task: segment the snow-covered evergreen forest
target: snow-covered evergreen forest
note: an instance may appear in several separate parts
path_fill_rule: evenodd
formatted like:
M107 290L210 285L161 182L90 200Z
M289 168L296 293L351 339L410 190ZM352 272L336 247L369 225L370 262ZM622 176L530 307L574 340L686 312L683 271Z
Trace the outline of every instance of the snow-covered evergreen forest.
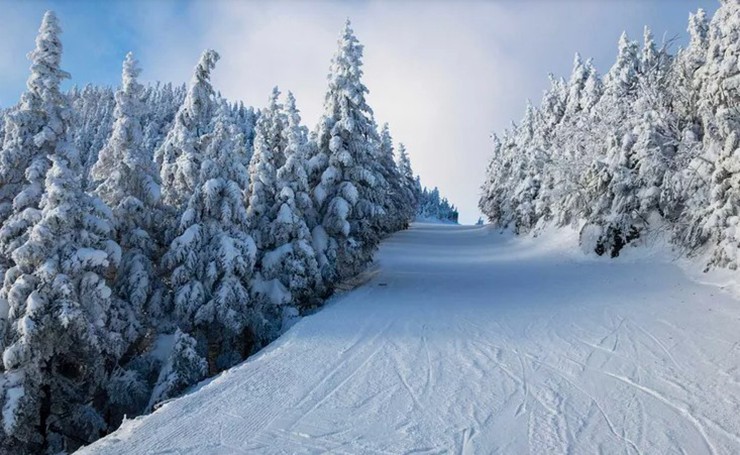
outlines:
M494 152L489 164L479 206L492 223L521 233L538 232L546 226L574 226L580 229L580 242L584 250L617 257L623 247L659 237L668 238L682 254L700 257L710 267L738 268L740 245L740 1L724 0L711 20L701 9L690 16L688 27L690 43L672 54L670 41L659 43L647 27L641 44L623 34L618 43L616 63L602 76L590 61L576 55L569 80L553 76L538 107L528 103L521 121L493 138Z
M405 228L417 216L457 220L457 210L435 190L423 190L402 144L395 144L387 124L379 127L367 101L362 68L363 50L348 21L341 33L331 65L323 115L315 129L303 125L294 95L274 89L261 110L222 98L209 79L220 58L217 52L207 49L196 64L188 86L161 84L146 86L139 82L141 68L132 53L123 60L121 83L117 89L90 85L64 92L60 84L71 75L62 69L61 27L54 12L46 12L30 56L31 66L26 91L17 105L0 111L0 346L3 352L0 385L0 453L67 453L114 430L124 419L146 413L201 380L236 364L277 337L293 320L320 305L339 284L366 269L382 237Z
M439 188L435 187L431 190L424 187L419 195L418 202L419 206L417 219L422 220L437 220L457 223L459 214L457 208L447 200L447 198L440 196Z

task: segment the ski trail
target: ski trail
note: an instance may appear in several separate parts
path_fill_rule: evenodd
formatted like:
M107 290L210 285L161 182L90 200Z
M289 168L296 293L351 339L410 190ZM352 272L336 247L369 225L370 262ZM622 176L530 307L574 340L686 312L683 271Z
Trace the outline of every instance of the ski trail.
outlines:
M657 392L634 382L628 378L607 372L602 373L606 375L635 388L651 396L677 412L689 420L693 424L697 431L701 436L707 448L711 454L715 454L716 450L714 446L710 441L704 428L694 415L691 414L688 410L673 403Z
M198 455L263 454L499 454L540 453L567 454L740 453L740 355L740 302L714 288L689 281L675 265L650 258L599 260L582 256L570 238L513 238L488 228L415 224L410 230L388 237L381 246L374 270L359 287L336 296L323 309L302 319L261 353L163 406L151 415L125 422L117 432L79 451L81 455L139 455L162 454Z

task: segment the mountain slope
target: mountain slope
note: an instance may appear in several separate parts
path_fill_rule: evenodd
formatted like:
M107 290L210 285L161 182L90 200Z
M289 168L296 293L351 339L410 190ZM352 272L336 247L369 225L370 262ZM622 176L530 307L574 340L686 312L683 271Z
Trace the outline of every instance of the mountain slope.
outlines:
M740 304L718 288L691 282L676 265L654 259L594 260L572 251L572 238L553 241L511 238L485 228L417 224L385 241L378 256L379 271L366 285L334 299L324 310L305 318L263 352L183 397L165 404L152 415L125 423L122 429L78 453L100 454L367 453L737 453L740 449Z

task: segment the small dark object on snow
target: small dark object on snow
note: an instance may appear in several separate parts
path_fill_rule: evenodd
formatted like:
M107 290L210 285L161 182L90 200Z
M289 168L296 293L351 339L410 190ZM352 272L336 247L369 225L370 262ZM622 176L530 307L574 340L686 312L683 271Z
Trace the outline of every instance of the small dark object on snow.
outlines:
M377 285L382 286L387 286L387 283L380 283Z

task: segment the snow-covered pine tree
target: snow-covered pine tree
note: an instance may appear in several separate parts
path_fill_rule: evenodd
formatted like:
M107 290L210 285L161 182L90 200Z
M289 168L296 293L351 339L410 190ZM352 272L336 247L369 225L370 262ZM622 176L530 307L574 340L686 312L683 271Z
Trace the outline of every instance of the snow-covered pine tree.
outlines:
M249 289L256 253L254 241L248 234L247 215L243 200L243 192L248 180L247 171L238 157L243 151L235 150L234 145L242 142L230 120L227 106L222 103L208 139L208 145L201 157L199 181L180 220L178 231L162 261L162 266L167 275L174 297L174 313L181 329L196 338L200 355L208 359L210 372L214 373L230 366L242 359L254 349L254 337L263 323L259 308L255 308L250 298Z
M73 89L67 95L76 117L73 126L74 144L80 155L83 168L83 174L84 188L90 189L90 171L97 159L97 155L109 137L112 130L113 116L115 105L114 93L109 87L98 87L88 84L81 91Z
M274 87L269 99L267 107L260 111L260 118L264 119L262 127L262 133L265 143L272 151L274 162L276 169L282 166L285 162L285 157L283 151L286 146L286 140L284 132L287 126L288 121L286 117L285 107L280 101L280 97L281 93L278 87Z
M493 152L486 168L486 178L480 190L481 191L478 205L481 211L488 220L497 224L500 223L504 216L502 205L503 201L499 198L500 192L500 185L497 183L500 178L501 170L506 164L503 159L502 150L502 142L496 133L491 135Z
M208 371L208 363L198 351L197 341L192 337L178 329L175 333L172 351L165 364L162 368L151 396L147 409L151 411L157 404L179 395L189 387L205 378Z
M708 32L709 28L706 13L702 8L696 12L689 15L689 24L687 29L690 39L688 47L680 50L672 67L671 84L674 88L673 92L675 99L675 109L678 116L685 119L694 134L698 133L698 129L700 122L698 118L698 106L702 79L700 70L706 62L709 38Z
M551 88L545 92L540 106L535 117L534 132L529 154L530 158L530 173L537 177L532 180L537 183L534 205L534 216L535 224L547 223L556 217L554 212L555 201L559 199L563 182L571 178L570 168L566 165L568 158L563 149L558 146L557 134L560 126L566 118L569 93L573 92L563 79L550 75ZM552 163L558 163L551 166L551 171L546 173L546 168Z
M297 207L300 211L303 219L310 231L320 223L319 215L311 197L310 184L308 175L310 166L308 162L308 156L314 146L309 137L308 128L302 125L299 111L296 106L296 100L292 93L288 92L286 101L283 106L283 113L286 127L282 130L283 138L285 162L277 171L277 182L279 190L286 186L290 186L293 191Z
M386 122L381 129L377 161L377 172L382 179L385 189L381 194L385 197L381 199L384 213L381 228L385 233L394 232L406 228L411 220L408 216L409 212L405 207L413 205L413 201L409 200L409 195L403 186L405 179L399 172L394 159L394 148L393 141L388 124Z
M698 243L709 242L712 247L712 256L708 265L737 269L740 261L738 250L740 246L740 157L740 141L738 137L740 130L740 53L740 0L725 0L715 14L709 26L708 52L706 62L701 71L701 92L699 108L705 132L704 141L705 157L715 164L709 184L709 207L703 210L699 220L700 228L697 233Z
M325 241L316 243L326 245L326 255L334 267L323 272L329 281L340 280L358 273L370 260L379 240L379 235L373 228L376 218L382 214L382 207L376 206L374 191L377 184L372 162L378 140L371 109L364 98L368 90L362 82L362 57L363 47L356 38L348 20L338 42L338 49L333 59L329 79L329 86L324 103L324 112L317 128L317 154L328 157L327 167L321 172L321 180L313 192L322 217L322 226L315 229L314 237Z
M59 69L61 52L60 29L55 14L47 11L43 20L36 51L30 55L34 61L32 82L47 91L42 98L43 124L34 139L34 146L48 152L51 167L46 174L40 205L40 216L33 224L24 243L11 253L16 266L7 272L4 291L8 301L10 329L4 354L2 433L2 444L7 453L54 453L74 450L83 443L97 439L106 426L93 401L104 385L108 365L115 363L125 346L117 329L126 326L115 320L115 300L105 278L114 275L121 251L112 238L111 213L101 201L84 193L80 177L82 169L79 156L73 146L69 125L72 118L66 99L59 93L58 82L65 73Z
M180 108L183 104L188 91L185 85L178 86L173 88L172 83L162 84L158 83L154 86L148 87L145 93L144 100L147 107L145 116L142 123L145 127L145 148L153 153L160 148L173 124L177 114Z
M38 221L40 214L38 207L49 162L48 155L53 152L55 144L45 138L53 136L60 129L58 109L64 103L59 84L70 75L60 68L62 45L59 37L60 29L55 15L50 12L45 15L37 36L35 48L28 56L31 61L31 73L27 82L27 90L21 97L20 104L7 115L6 119L4 143L0 152L0 268L6 268L12 265L11 252L26 240L29 227Z
M284 151L280 149L282 141L282 131L285 124L283 120L282 105L278 102L280 93L276 86L270 95L268 108L260 115L255 128L255 136L252 156L249 163L249 186L246 194L247 208L247 220L258 249L258 254L273 248L275 244L270 237L270 211L275 204L277 188L276 182L278 163Z
M622 247L640 235L635 223L634 211L639 204L635 194L635 176L634 169L636 165L633 148L636 141L633 131L635 117L633 111L639 84L640 67L639 48L636 42L631 41L625 32L619 38L617 60L605 78L604 93L595 107L599 121L592 130L593 138L599 137L608 139L600 143L596 140L591 141L596 150L596 159L602 163L593 163L594 169L586 175L591 178L585 183L586 200L598 201L590 211L581 239L584 249L591 249L600 254L607 253L613 256L618 255ZM604 193L601 188L609 188Z
M400 181L400 185L404 193L403 199L404 201L403 214L403 218L409 222L413 220L417 213L419 208L419 201L421 189L417 183L405 145L402 143L398 143L398 154L396 157L396 166Z
M688 47L680 50L671 69L670 82L674 111L678 121L681 135L675 161L679 171L673 175L670 183L674 199L666 201L670 219L675 223L674 241L683 248L694 251L706 241L701 225L705 208L709 206L709 184L714 167L712 157L705 156L703 144L704 128L698 105L701 101L704 66L706 62L709 42L709 26L705 11L700 9L695 13L690 13L688 31L690 38Z
M270 222L268 234L271 241L271 248L260 255L259 269L261 282L256 282L255 287L259 288L263 298L268 299L266 303L277 307L284 306L282 316L288 316L297 309L302 309L317 304L320 298L326 296L320 270L306 218L315 218L307 180L306 146L308 141L306 129L300 123L300 117L292 94L289 92L284 112L288 122L284 132L284 136L286 147L283 152L286 163L277 170L276 200L268 215Z
M130 343L140 336L147 324L144 320L149 317L158 318L162 316L161 299L161 288L154 266L161 249L158 235L163 230L160 203L159 176L150 150L145 149L142 122L145 108L142 101L143 87L137 79L141 71L132 53L128 53L123 63L122 84L116 95L115 120L110 138L99 154L98 159L92 169L91 174L96 186L94 191L114 212L116 239L124 252L115 282L115 290L118 296L129 304L127 310L131 312L131 319L137 322L124 337Z
M176 213L181 213L186 203L197 187L203 151L207 145L204 140L211 131L213 124L213 117L217 108L216 95L210 81L210 74L219 58L219 54L212 50L206 50L202 54L194 72L186 97L175 117L174 123L162 145L156 152L155 159L160 168L163 201L174 209Z
M519 165L514 168L511 177L512 192L511 197L514 210L512 214L515 232L520 233L528 232L535 226L537 218L535 201L541 185L541 179L536 162L538 153L536 147L535 140L538 127L543 128L545 124L539 116L539 112L528 100L524 117L516 129L516 135L514 139L519 157Z
M96 102L98 106L98 111L95 115L95 131L90 143L89 148L81 152L81 161L83 168L83 187L87 190L92 190L93 183L90 178L92 166L97 162L98 155L100 151L106 144L112 132L115 108L116 103L114 93L110 88L105 87Z

